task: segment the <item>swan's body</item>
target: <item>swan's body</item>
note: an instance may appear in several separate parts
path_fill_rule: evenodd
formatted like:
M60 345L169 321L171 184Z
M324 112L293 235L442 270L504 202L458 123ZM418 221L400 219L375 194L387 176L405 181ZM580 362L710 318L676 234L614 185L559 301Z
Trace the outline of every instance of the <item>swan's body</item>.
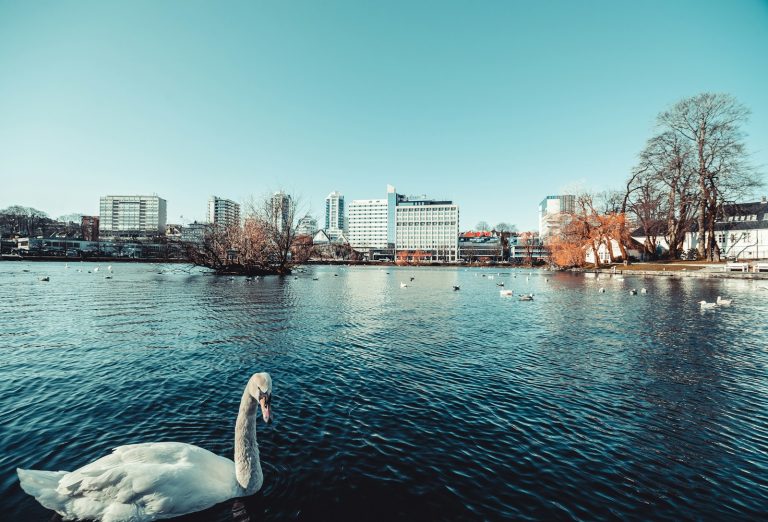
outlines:
M717 305L716 301L711 303L704 301L706 300L703 300L699 302L701 309L714 309Z
M717 305L724 306L730 306L732 302L732 299L724 299L720 296L718 296L716 302Z
M243 394L236 423L234 461L217 455L194 445L176 442L145 443L120 446L111 453L72 472L59 471L17 470L22 489L34 497L45 507L59 513L65 520L82 519L116 522L120 521L143 522L170 518L202 510L234 497L251 495L261 488L263 481L256 435L256 423L260 406L265 422L270 420L271 380L267 373L252 375Z

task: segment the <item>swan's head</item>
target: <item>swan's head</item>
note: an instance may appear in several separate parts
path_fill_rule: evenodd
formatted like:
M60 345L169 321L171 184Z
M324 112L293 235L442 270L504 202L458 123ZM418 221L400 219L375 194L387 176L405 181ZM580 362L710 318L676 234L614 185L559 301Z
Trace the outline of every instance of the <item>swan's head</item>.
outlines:
M248 385L248 390L251 396L258 401L261 408L262 415L265 422L269 423L272 419L271 410L272 388L272 383L270 375L265 372L254 374L250 379Z

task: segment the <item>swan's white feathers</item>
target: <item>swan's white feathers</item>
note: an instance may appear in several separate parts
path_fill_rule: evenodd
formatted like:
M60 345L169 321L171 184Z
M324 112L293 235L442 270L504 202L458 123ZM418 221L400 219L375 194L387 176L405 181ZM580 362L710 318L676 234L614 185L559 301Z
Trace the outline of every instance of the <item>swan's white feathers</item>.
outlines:
M30 491L43 505L60 513L67 519L96 519L108 522L113 520L146 521L161 519L200 510L239 495L233 462L196 446L181 443L166 442L129 445L116 448L109 454L71 473L58 472L55 492L48 489L43 498ZM20 475L24 487L25 478Z

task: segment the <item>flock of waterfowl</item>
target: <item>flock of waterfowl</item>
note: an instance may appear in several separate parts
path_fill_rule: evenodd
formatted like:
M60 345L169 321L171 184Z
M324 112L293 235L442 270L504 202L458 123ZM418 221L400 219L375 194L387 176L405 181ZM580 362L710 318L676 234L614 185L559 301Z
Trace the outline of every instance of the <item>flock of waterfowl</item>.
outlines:
M726 307L731 306L733 299L726 299L718 295L716 302L709 302L702 300L698 302L702 310L710 310L719 307ZM499 293L501 297L510 297L514 296L514 291L505 288L505 282L494 283L500 288ZM535 297L533 293L519 295L520 301L533 301ZM245 278L245 282L251 282L259 280L261 276L250 276ZM494 275L483 274L475 273L475 276L480 276L492 280L496 279ZM105 279L112 279L113 269L110 264L106 269L110 275L105 276ZM638 291L635 287L629 290L629 294L633 296L638 295ZM101 267L97 266L91 270L87 270L87 273L98 273ZM624 281L624 276L618 275L611 278L616 281ZM45 276L38 278L42 282L50 282L50 276ZM409 288L408 282L400 282L400 288ZM648 292L646 288L640 288L639 294L647 294ZM460 291L460 285L452 285L453 291ZM606 288L601 286L598 290L599 293L606 293ZM416 276L409 276L409 282L413 282ZM65 269L70 269L69 264L65 263ZM318 281L319 277L313 277L312 281ZM513 278L517 278L517 274L510 274ZM76 272L83 272L83 269L78 268ZM530 280L529 275L525 276L526 281ZM545 278L544 281L549 283L549 278ZM236 279L230 275L229 280ZM333 276L338 277L337 273ZM25 269L24 272L30 272ZM386 273L391 274L388 270Z

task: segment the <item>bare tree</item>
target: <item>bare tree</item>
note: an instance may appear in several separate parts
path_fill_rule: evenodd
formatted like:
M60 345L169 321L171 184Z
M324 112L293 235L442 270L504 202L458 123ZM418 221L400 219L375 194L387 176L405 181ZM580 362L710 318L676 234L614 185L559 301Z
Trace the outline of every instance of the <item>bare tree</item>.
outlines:
M498 232L503 233L508 233L515 232L517 231L517 227L515 225L506 223L507 222L500 222L495 226L495 230Z
M487 231L491 229L490 225L485 221L481 221L476 224L475 229L477 231Z
M294 260L291 252L295 250L297 203L291 196L281 191L260 200L252 200L245 205L246 213L243 225L237 224L227 227L210 227L201 242L192 242L185 245L188 259L195 264L213 269L217 272L248 275L289 274Z
M693 152L694 159L693 164L699 198L696 219L698 236L697 249L700 259L719 260L719 250L715 241L714 230L718 210L725 200L732 198L732 194L751 193L760 183L760 179L748 164L741 127L748 119L750 111L729 94L703 93L693 97L684 99L658 116L659 125L678 135Z

